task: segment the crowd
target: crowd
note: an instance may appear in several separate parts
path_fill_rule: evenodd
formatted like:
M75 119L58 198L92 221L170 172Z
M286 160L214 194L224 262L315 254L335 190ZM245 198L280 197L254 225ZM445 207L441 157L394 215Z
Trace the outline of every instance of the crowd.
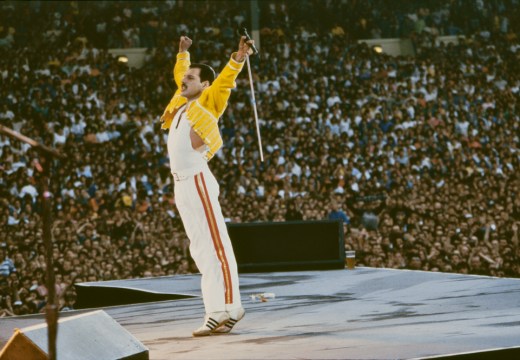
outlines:
M261 2L261 56L252 60L266 162L260 162L251 108L247 74L241 75L221 125L225 146L209 164L220 183L222 209L229 222L335 219L344 222L347 249L357 250L358 263L368 266L520 277L518 227L520 223L519 134L520 46L517 27L518 1L475 1L467 12L453 11L465 1L418 1L416 5L380 1L304 2ZM167 134L160 130L159 118L173 91L172 68L180 34L193 32L192 58L220 69L236 44L234 26L248 19L249 9L236 2L105 2L91 7L82 2L3 3L3 25L0 44L8 56L0 58L0 123L56 148L65 158L53 160L49 167L32 147L0 134L0 316L43 312L47 295L39 183L43 169L50 168L53 215L52 233L56 288L62 310L74 309L76 282L168 275L197 271L188 253L188 243L177 212L165 144ZM382 36L410 34L415 40L417 57L395 57L374 53L370 47L355 43L357 29L340 22L315 22L309 13L328 10L333 14L345 11L369 27L379 22ZM106 46L153 46L142 69L129 68L107 53ZM437 34L450 33L452 25L468 36L457 44L436 43ZM125 26L136 26L139 35L126 42ZM33 24L23 14L37 13L43 21ZM411 19L410 32L398 30Z
M236 27L249 22L251 11L250 5L239 0L214 1L209 0L196 2L169 0L165 1L102 1L96 2L64 1L4 2L2 6L3 23L0 32L0 46L9 47L13 46L22 47L35 44L48 43L57 46L63 46L79 37L87 39L93 48L156 48L171 39L172 30L192 32L196 26L206 37L233 38ZM435 35L459 35L484 31L507 33L511 31L518 32L519 0L396 0L391 2L384 0L307 0L295 1L285 0L281 1L259 1L255 4L260 28L265 32L273 32L287 39L296 31L301 31L302 40L309 40L314 30L320 33L329 32L336 36L346 36L349 40L409 37L424 33ZM36 16L39 21L33 21Z

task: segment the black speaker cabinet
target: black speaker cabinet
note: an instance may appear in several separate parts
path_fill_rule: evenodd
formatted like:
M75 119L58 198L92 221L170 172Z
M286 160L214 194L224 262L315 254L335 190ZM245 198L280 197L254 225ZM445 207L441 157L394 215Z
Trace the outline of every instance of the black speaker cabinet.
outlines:
M343 226L341 222L324 220L322 221L306 221L228 224L228 230L232 243L240 272L266 272L307 270L344 269L345 258Z
M97 360L101 359L110 360L149 360L149 350L145 347L126 330L107 314L100 310L60 319L58 325L56 356L58 360ZM0 352L0 360L48 360L48 339L46 322L21 329L16 329L14 334Z

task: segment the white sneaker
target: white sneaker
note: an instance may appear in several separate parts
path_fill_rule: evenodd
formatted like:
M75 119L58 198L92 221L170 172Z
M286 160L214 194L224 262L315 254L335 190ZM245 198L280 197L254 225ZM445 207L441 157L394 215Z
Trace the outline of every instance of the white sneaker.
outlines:
M227 322L230 318L229 314L224 311L220 312L216 312L210 313L205 316L205 320L203 325L197 329L192 332L194 337L207 336L211 334L211 332Z
M245 313L245 311L243 307L240 308L229 312L229 319L221 326L217 328L210 333L214 334L226 334L230 332L236 324L239 321L244 317Z

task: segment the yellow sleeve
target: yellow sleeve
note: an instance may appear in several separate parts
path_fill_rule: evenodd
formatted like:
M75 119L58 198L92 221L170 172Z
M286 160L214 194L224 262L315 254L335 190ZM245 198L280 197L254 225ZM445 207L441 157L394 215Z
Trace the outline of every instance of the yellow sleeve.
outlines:
M177 86L177 92L180 92L181 85L184 75L187 71L189 68L191 63L190 60L190 56L189 52L185 51L187 52L182 52L177 54L176 59L176 63L173 70L174 80Z
M177 88L173 96L160 119L162 123L161 129L168 129L172 122L176 107L178 107L181 103L185 102L185 98L180 97L182 78L183 80L184 75L190 66L190 56L189 52L177 53L176 61L173 72L174 80L176 84Z
M232 89L236 88L236 79L243 67L245 62L238 62L234 60L234 53L224 68L212 84L202 95L200 100L201 104L212 111L218 119L222 115L226 108Z

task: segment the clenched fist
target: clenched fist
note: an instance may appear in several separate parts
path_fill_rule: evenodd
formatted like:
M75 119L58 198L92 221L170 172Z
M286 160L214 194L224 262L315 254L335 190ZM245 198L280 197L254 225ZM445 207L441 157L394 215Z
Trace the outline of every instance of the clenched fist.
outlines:
M187 51L192 44L192 40L186 36L182 36L180 37L179 48L179 52L183 52Z

